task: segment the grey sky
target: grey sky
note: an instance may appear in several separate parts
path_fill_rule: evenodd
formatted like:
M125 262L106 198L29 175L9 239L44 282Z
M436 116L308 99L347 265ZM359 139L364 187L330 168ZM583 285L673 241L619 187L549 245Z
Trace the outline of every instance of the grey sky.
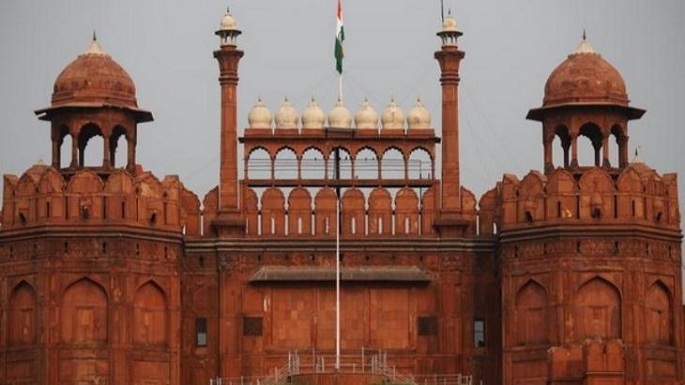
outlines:
M595 49L623 74L633 106L648 109L642 120L630 123L630 152L639 145L641 157L660 172L679 172L681 201L685 201L685 126L685 3L681 0L564 1L534 0L446 1L464 33L460 46L467 53L461 69L460 108L462 182L479 196L494 185L506 171L522 177L531 169L542 169L541 125L523 118L529 108L540 106L546 77L577 45L584 28ZM59 2L7 0L0 2L1 85L0 96L0 172L20 174L40 159L50 160L49 125L36 119L32 111L49 105L53 82L61 70L86 48L94 28L105 51L129 72L136 84L139 107L153 111L155 122L139 125L138 162L159 177L174 173L200 197L218 183L219 91L217 66L211 52L219 46L214 34L227 4L215 1L110 1L72 0ZM239 125L245 127L247 113L259 95L274 112L286 94L300 112L313 95L327 113L334 105L337 83L333 57L335 0L234 0L229 3L243 33L238 44L246 52L240 66ZM432 53L439 48L439 0L345 0L345 103L353 114L366 96L380 114L393 95L407 113L419 95L433 114L434 126L439 129L439 73Z

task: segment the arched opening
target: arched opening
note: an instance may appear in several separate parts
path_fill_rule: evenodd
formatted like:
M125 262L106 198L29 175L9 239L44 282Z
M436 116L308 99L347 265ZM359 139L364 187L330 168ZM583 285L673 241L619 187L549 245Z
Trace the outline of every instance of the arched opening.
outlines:
M597 167L601 166L602 155L601 153L603 142L603 138L600 127L593 123L586 123L580 128L577 146L578 148L578 157L577 161L580 166L589 166L593 165ZM581 136L586 139L582 141Z
M327 165L327 174L329 180L335 180L336 178L343 179L352 179L352 162L350 152L343 148L338 146L337 150L339 159L337 166L339 173L339 175L336 171L336 149L332 150L328 156Z
M407 166L408 179L432 179L433 167L432 160L429 152L422 148L416 148L410 153Z
M249 179L271 179L271 159L269 154L264 148L255 148L248 156L246 178Z
M390 148L383 153L381 164L381 179L405 179L405 164L404 157L401 151L395 148Z
M71 166L72 160L72 153L73 139L69 131L69 127L63 126L59 129L58 146L58 159L57 166L60 168L66 168Z
M609 140L609 156L610 162L613 167L622 167L623 163L627 161L627 143L626 136L622 127L618 125L614 125L611 130L611 136L613 136L615 140Z
M318 148L310 148L303 153L300 167L302 179L315 180L323 180L325 177L325 163L323 154Z
M298 175L298 163L296 153L292 149L288 148L283 148L277 152L274 163L274 179L278 180L291 179L297 179Z
M561 167L568 168L570 165L570 155L571 139L568 128L565 126L561 125L556 128L554 138L551 147L553 167Z
M126 136L126 132L122 126L116 126L110 138L109 150L110 156L109 155L111 166L117 168L126 168L128 161L128 141Z
M364 148L358 152L355 157L354 169L355 173L355 177L359 179L378 179L379 175L379 164L377 155L372 149L368 148Z
M102 167L104 158L103 135L101 129L95 124L90 123L81 128L78 139L79 155L79 167Z

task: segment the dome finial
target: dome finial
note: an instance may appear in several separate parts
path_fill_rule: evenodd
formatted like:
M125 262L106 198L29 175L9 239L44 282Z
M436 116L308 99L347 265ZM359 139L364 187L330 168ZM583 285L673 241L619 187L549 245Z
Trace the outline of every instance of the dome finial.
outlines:
M582 39L578 46L577 47L573 52L571 55L580 54L597 54L597 53L593 48L587 38L586 30L584 28L583 30Z
M97 38L95 30L93 30L92 39L90 43L90 44L86 50L85 54L90 55L104 55L106 54L102 48L97 40Z

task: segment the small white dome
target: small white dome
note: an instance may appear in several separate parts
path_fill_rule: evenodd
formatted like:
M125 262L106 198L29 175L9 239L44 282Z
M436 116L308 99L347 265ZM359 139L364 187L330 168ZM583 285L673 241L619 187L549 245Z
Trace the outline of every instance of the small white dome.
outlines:
M276 124L276 128L297 128L299 119L298 114L296 110L288 100L286 97L283 103L279 108L275 114L274 119Z
M326 118L324 113L317 103L313 97L304 110L301 117L302 124L302 128L309 129L314 129L323 128Z
M272 125L272 117L270 111L262 101L260 97L256 104L252 108L248 114L248 123L250 128L265 128L270 129Z
M423 104L420 99L418 99L413 107L409 112L407 118L407 123L408 129L427 129L431 128L431 116L429 111Z
M236 21L233 16L227 8L226 14L223 17L220 23L220 27L219 30L222 31L231 30L235 30L237 29L237 25Z
M442 31L445 32L454 32L458 31L458 28L456 19L452 16L450 11L445 18L442 24Z
M365 99L364 103L356 113L354 119L355 127L359 129L376 129L378 124L378 115L374 109L371 106L368 100Z
M383 113L381 119L383 129L404 129L404 115L402 110L396 103L393 98L390 103L386 108Z
M334 108L329 112L328 117L328 123L329 127L338 128L351 128L352 117L348 109L344 107L343 102L339 99Z

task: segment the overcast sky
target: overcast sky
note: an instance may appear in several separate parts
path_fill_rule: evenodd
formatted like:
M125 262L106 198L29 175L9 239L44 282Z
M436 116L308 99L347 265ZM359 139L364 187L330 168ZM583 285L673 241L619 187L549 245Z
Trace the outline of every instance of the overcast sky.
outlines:
M460 113L462 183L479 195L495 185L506 171L522 177L531 169L542 169L541 124L523 119L530 108L541 106L545 81L550 72L576 48L584 28L593 47L621 72L627 84L631 105L648 110L641 120L629 123L630 155L638 145L642 159L660 172L679 172L681 201L685 201L685 42L685 0L560 1L542 0L444 0L446 8L451 8L464 34L459 45L467 54L461 68ZM49 105L53 82L62 69L86 49L94 29L104 50L126 69L136 83L139 107L153 111L155 122L139 125L138 162L159 177L174 173L201 198L218 182L219 91L218 68L211 52L219 46L215 32L228 4L219 1L101 0L40 1L5 0L0 3L0 118L0 172L19 175L38 160L50 161L49 123L38 121L32 111ZM313 95L327 113L335 104L337 81L333 57L335 0L232 0L229 4L242 32L238 45L246 52L240 66L239 103L239 126L247 125L247 113L259 95L274 112L286 94L300 112ZM366 96L380 114L393 96L407 113L419 95L433 114L434 127L440 129L439 70L432 53L439 48L440 0L345 0L345 102L353 114Z

